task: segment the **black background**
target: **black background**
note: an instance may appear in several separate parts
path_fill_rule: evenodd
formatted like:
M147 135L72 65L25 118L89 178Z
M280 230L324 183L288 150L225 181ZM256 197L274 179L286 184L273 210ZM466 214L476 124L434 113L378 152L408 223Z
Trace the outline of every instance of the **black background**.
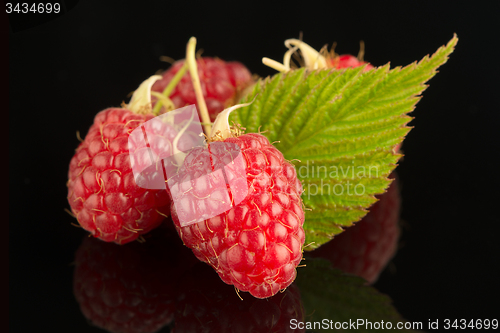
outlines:
M263 55L280 61L286 49L282 41L303 35L304 41L317 49L337 41L336 53L357 54L360 40L366 41L365 59L378 66L390 61L392 66L406 65L434 51L458 33L459 42L448 63L441 67L412 114L416 118L409 124L415 127L406 138L403 148L406 155L397 168L402 185L404 231L401 248L392 263L393 269L383 273L376 287L390 296L403 317L411 321L498 318L498 279L494 268L499 267L498 216L498 128L499 114L498 97L499 57L498 28L500 9L495 2L380 1L367 3L348 1L278 3L250 1L215 5L211 2L158 1L154 5L127 1L64 1L64 13L47 22L33 14L30 18L17 14L9 18L9 322L11 332L30 332L34 329L55 332L81 332L100 331L87 325L71 292L72 259L85 231L71 226L74 221L63 209L67 207L66 186L68 164L78 143L74 131L85 134L97 112L109 106L118 106L143 80L169 64L158 61L161 54L177 59L184 58L185 46L190 36L196 36L204 55L243 62L253 72L265 77L275 72L260 63Z

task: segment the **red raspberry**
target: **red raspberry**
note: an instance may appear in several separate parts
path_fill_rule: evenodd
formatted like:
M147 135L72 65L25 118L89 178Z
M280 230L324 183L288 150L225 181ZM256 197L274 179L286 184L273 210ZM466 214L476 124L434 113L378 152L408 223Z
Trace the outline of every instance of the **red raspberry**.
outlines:
M197 59L197 64L200 81L203 94L211 120L214 121L218 113L228 106L234 105L240 98L241 92L253 83L252 75L248 69L242 64L238 62L226 62L217 58L204 57ZM197 103L195 93L192 85L190 73L186 73L169 96L176 108ZM153 85L152 90L161 93L184 64L184 60L179 60L172 65L163 75L163 79L158 81Z
M115 244L102 242L93 238L85 238L75 255L75 267L73 283L73 291L83 314L92 324L111 332L132 333L139 333L156 332L162 327L171 323L175 309L176 285L178 280L189 267L197 261L181 243L178 237L174 232L164 228L159 228L147 236L147 241L143 244L135 242L121 246Z
M329 67L338 69L347 68L352 68L361 66L365 64L367 64L366 68L363 70L365 71L375 68L371 64L364 61L361 61L356 57L352 55L346 55L348 54L344 55L335 55L335 56L331 58L327 58L328 60Z
M299 322L304 322L304 311L301 301L299 290L295 284L290 285L285 291L265 300L246 297L241 301L232 287L221 282L213 270L200 262L183 277L179 288L179 294L177 300L173 331L177 333L188 332L218 332L291 332L290 322L293 318ZM294 332L306 332L298 329Z
M215 151L217 142L209 143L208 149L199 147L189 152L178 173L187 175L187 181L178 180L180 190L174 193L175 186L168 185L174 201L171 208L173 220L180 236L185 244L192 249L197 258L211 265L216 270L223 281L243 291L247 291L257 298L266 298L289 286L295 279L296 269L302 258L302 248L305 238L303 227L304 215L301 198L302 188L293 165L284 160L282 153L269 143L268 139L259 134L247 134L237 137L228 137L221 143L237 145L241 150L242 173L227 173L228 185L224 184L224 190L230 194L226 200L220 193L221 188L200 182L195 178L207 173L207 165L214 170L222 167L216 164L225 159L229 165L234 157L218 155L225 150ZM193 224L181 226L179 215L183 220L203 216L210 203L196 204L200 198L209 198L214 206L236 201L234 207L218 215Z
M125 109L115 108L109 108L97 114L84 141L80 144L70 163L68 178L68 200L72 210L82 228L90 232L95 236L105 241L124 244L134 240L158 226L170 211L170 199L165 190L147 190L137 185L131 168L128 145L128 139L131 131L143 123L153 118L153 114L138 114ZM152 149L167 156L171 154L171 145L166 145L165 141L172 141L177 133L174 128L159 129L164 136L160 137L154 133L148 133L148 137L152 138Z
M361 220L326 244L315 250L310 253L312 257L321 257L329 259L332 263L333 267L339 268L345 272L362 277L369 283L374 283L383 269L396 252L400 231L398 226L400 206L400 196L397 179L396 177L393 182L384 194L377 196L380 200L371 207L369 213Z

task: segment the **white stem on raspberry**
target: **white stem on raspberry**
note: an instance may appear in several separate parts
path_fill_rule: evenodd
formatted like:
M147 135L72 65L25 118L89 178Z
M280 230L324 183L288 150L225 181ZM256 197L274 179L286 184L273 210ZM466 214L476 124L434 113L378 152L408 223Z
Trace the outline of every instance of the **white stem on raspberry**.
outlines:
M202 119L203 126L207 136L211 136L211 124L209 115L208 111L203 95L199 78L195 54L196 44L196 37L191 37L187 45L186 52L186 61L190 73L193 86L200 113Z
M264 57L262 60L263 64L281 72L290 71L290 61L291 57L296 50L300 49L306 68L311 69L320 69L327 68L326 58L317 51L307 44L297 39L289 39L285 41L285 46L290 49L285 53L284 57L283 64L271 59Z
M265 57L263 57L262 60L263 64L276 70L280 72L284 72L290 70L290 67L286 67L285 65L278 62L272 59Z
M285 51L284 59L284 63L283 63L285 67L290 69L290 61L292 56L299 48L299 46L297 44L295 47L289 48L289 49L286 53Z
M141 83L137 90L135 90L130 101L126 106L127 109L135 113L147 113L151 112L151 88L156 81L162 79L162 76L158 75L153 75Z
M289 39L285 41L285 45L289 48L292 48L293 45L296 45L301 51L307 68L314 69L327 68L327 63L325 57L317 51L307 44L297 39ZM290 58L291 54L287 56Z
M239 108L247 106L253 103L253 99L252 101L248 103L235 105L224 110L218 114L215 120L212 129L213 136L210 139L213 141L223 140L230 137L234 136L231 130L231 126L229 124L229 116L231 112Z

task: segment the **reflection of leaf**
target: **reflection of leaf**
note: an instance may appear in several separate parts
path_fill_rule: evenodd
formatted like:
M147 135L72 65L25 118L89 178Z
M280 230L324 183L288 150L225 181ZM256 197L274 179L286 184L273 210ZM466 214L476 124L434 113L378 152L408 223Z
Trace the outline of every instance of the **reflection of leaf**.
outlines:
M380 293L372 287L365 285L365 281L358 277L346 275L340 271L332 268L327 260L307 258L307 266L299 270L295 283L299 286L302 300L305 310L305 322L321 322L327 318L329 325L331 320L334 326L336 322L356 322L359 318L372 323L384 321L384 325L391 325L391 331L397 331L397 323L405 322L393 306L389 297ZM350 331L364 332L373 331L362 325ZM314 331L322 332L322 329L314 329ZM407 332L412 330L401 330Z
M307 249L314 249L327 241L366 214L366 210L375 200L374 195L383 193L390 183L387 177L395 167L401 155L394 152L394 147L402 141L410 129L406 124L412 119L406 114L413 110L426 86L424 83L434 76L438 67L445 63L457 42L456 35L447 45L442 47L431 57L424 57L420 62L401 68L392 69L387 65L363 72L364 67L330 70L308 71L304 68L276 75L259 83L243 102L255 100L252 104L232 113L231 119L246 128L248 132L256 132L261 129L271 142L279 141L276 145L288 160L299 160L295 165L305 190L302 197L306 206L313 210L306 212L305 230L307 243L315 242Z

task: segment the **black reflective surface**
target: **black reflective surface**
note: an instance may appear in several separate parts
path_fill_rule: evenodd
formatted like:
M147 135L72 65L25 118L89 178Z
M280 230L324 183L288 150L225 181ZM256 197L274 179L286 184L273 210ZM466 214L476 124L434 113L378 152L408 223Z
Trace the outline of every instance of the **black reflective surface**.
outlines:
M299 289L295 284L268 300L256 299L244 292L242 300L235 291L234 287L224 284L211 267L198 261L187 248L182 245L174 230L164 226L148 235L144 244L135 243L123 246L107 243L91 238L85 238L77 250L73 280L73 292L83 316L93 325L111 332L154 332L175 325L175 332L221 332L225 331L248 332L287 331L290 320L304 321L304 311L301 301Z
M301 30L308 43L317 47L337 40L336 52L357 54L359 39L366 43L365 58L377 66L390 61L394 66L408 64L434 51L457 33L460 40L456 51L435 77L412 115L416 117L403 147L406 155L398 168L402 186L402 209L403 231L400 249L389 267L381 275L374 287L391 297L399 313L408 320L426 323L430 320L498 318L496 302L500 294L494 270L498 264L498 215L496 211L498 179L496 171L498 104L495 99L499 66L495 63L499 48L494 37L497 10L478 2L450 6L423 1L417 6L395 2L362 5L350 2L319 4L299 2L292 4L249 3L240 8L229 6L221 7L210 2L194 5L164 2L150 6L136 2L79 1L62 15L35 27L16 26L9 31L9 326L10 332L104 332L89 324L84 312L104 307L98 302L82 312L80 305L90 295L85 281L79 288L81 297L74 294L79 265L77 252L95 240L87 239L84 231L70 225L75 220L65 212L68 163L78 142L74 132L86 133L96 113L109 106L118 106L138 84L155 72L168 66L157 59L162 55L183 59L187 40L194 34L206 55L241 61L261 77L275 73L261 64L263 55L279 60L285 50L282 40L298 36ZM237 325L264 327L276 325L275 319L266 319L261 313L274 313L278 308L266 303L269 309L256 303L241 306L241 312L228 317L222 309L236 308L230 300L218 299L223 291L199 304L191 303L198 295L209 295L219 288L227 288L234 297L234 288L219 283L207 292L186 287L205 274L208 286L213 275L197 264L176 275L160 271L151 271L139 260L140 279L153 275L146 283L128 280L120 282L140 294L121 301L132 306L142 297L157 300L160 305L145 304L141 311L150 317L151 327L161 327L172 319L199 331L189 313L198 312L215 325L237 319ZM292 301L288 308L290 316L299 315L303 298L300 288L288 288ZM155 266L176 267L175 255L150 259ZM91 271L108 270L121 259L108 257L109 264L99 266L95 259ZM111 316L122 322L134 316L124 311ZM113 279L134 274L115 271L105 272ZM118 291L110 289L108 303L115 304ZM153 280L177 279L157 288ZM178 301L166 297L173 291L184 296ZM166 249L169 254L182 250Z

